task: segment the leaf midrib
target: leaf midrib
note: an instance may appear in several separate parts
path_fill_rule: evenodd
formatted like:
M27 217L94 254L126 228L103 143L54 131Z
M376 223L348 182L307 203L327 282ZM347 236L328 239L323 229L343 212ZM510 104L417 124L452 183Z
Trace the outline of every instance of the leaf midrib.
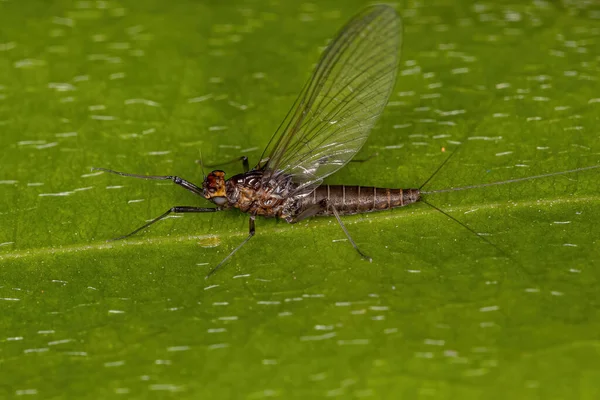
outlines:
M199 235L174 235L137 239L127 239L118 243L112 242L104 242L89 244L78 244L66 246L31 248L13 251L5 254L0 254L0 261L41 257L49 255L56 255L87 251L101 251L115 248L117 246L163 245L184 242L191 242L200 241L217 237L224 237L231 238L248 236L246 231L231 231L223 233ZM591 196L566 198L558 198L517 202L511 200L510 206L512 210L518 207L524 208L536 206L579 204L600 201L600 194ZM410 213L373 213L370 220L383 220L413 218L418 218L429 215L438 215L437 211L430 208L424 208L415 209ZM489 210L507 206L506 202L497 202L482 204L472 204L453 207L443 210L449 213L470 211L474 208ZM268 232L276 233L286 231L290 228L286 225L282 227L265 227ZM345 221L346 225L354 225L362 223L366 220L360 218L353 221Z

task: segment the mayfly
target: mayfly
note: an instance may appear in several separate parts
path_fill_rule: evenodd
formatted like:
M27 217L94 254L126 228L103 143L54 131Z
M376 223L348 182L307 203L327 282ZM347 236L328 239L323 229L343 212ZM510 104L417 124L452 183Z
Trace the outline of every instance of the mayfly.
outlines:
M336 185L322 185L323 180L347 164L361 148L385 107L395 83L401 39L401 20L394 9L386 5L376 5L367 8L352 18L341 30L323 53L312 75L268 144L258 164L250 170L247 157L241 157L245 171L226 180L224 171L214 170L205 177L201 187L177 176L153 176L125 173L102 168L96 169L124 176L152 180L168 180L214 203L217 207L211 208L180 206L174 207L132 232L117 239L129 237L173 213L198 213L213 212L236 208L249 215L249 235L209 272L208 277L217 270L255 235L255 217L274 217L295 223L314 216L334 216L351 244L364 259L371 260L357 246L339 216L390 209L405 206L421 200L421 189L397 189ZM521 180L517 180L492 183L501 184ZM477 235L475 231L461 223L465 227ZM534 179L542 176L523 178ZM452 219L457 220L438 209Z

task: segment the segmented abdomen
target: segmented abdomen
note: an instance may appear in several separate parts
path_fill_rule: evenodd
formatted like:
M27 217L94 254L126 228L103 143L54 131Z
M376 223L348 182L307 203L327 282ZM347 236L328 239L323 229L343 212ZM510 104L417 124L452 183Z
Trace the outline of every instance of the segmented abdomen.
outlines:
M329 204L333 205L340 214L344 215L389 209L408 205L417 202L420 198L420 191L417 189L397 189L355 186L335 185L324 185L319 187L310 195L303 200L302 204L302 208L306 208L312 204L317 204L327 198ZM330 208L318 213L317 215L332 215L333 213Z

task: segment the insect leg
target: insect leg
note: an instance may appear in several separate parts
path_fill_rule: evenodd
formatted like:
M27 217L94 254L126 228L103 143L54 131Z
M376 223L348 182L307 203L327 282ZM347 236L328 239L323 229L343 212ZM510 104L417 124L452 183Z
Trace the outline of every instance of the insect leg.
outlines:
M343 223L338 212L332 203L327 200L327 206L330 207L334 214L340 226L346 235L351 244L360 255L362 257L370 262L372 262L372 258L363 253L358 247L350 235L347 229Z
M215 267L206 275L205 279L207 279L213 274L227 261L245 244L255 235L255 215L251 215L249 221L249 234L247 238L241 243L228 255Z
M212 168L230 164L237 162L242 161L244 172L248 172L250 168L249 169L249 164L248 157L246 156L242 156L232 160L222 163L210 165L203 165L201 160L197 160L196 162L208 168Z
M91 170L97 170L106 172L122 176L150 180L170 180L174 183L198 195L203 196L203 190L194 184L188 181L177 176L162 176L142 175L136 174L126 173L104 168L99 168L95 167Z
M136 229L130 233L110 240L109 241L121 240L131 236L146 228L155 223L165 218L172 213L192 213L215 212L221 210L218 208L204 208L184 206L177 206L171 208L161 215L153 219L144 225Z

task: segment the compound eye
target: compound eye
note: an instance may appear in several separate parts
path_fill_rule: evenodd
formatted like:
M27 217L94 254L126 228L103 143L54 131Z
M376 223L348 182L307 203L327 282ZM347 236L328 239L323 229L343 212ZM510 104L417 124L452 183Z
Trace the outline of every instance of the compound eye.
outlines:
M211 198L211 201L217 205L221 206L224 205L227 201L226 197L222 196L217 196L219 197L215 197Z

